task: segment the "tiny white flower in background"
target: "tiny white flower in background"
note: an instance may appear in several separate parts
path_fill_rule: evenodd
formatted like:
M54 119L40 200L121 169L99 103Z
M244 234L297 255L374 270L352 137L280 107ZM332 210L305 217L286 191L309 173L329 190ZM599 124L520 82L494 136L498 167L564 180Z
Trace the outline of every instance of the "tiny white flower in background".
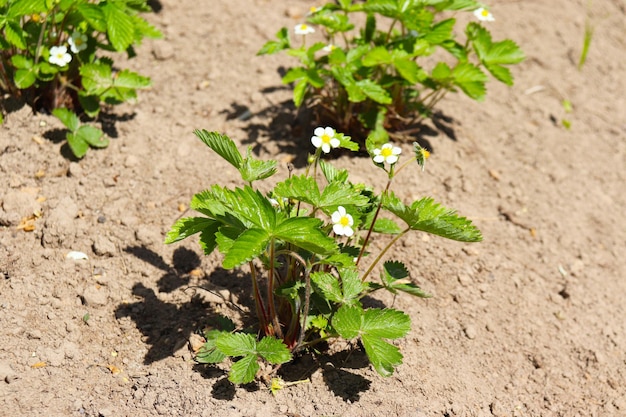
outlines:
M63 45L64 46L54 46L50 48L50 52L49 61L51 63L62 67L68 64L72 60L72 56L67 52L67 47Z
M73 53L77 53L86 49L87 47L87 36L80 32L75 31L68 40L69 46L70 44L70 49Z
M309 10L308 15L311 15L316 13L322 9L320 7L312 6L311 6Z
M279 205L278 201L276 199L270 198L269 200L270 204L274 207L278 207Z
M348 237L353 236L353 230L351 226L353 225L353 217L349 214L348 214L343 206L338 206L338 210L333 213L331 217L333 224L333 231L338 235L344 235Z
M395 164L398 160L398 157L401 153L401 149L392 145L391 143L387 143L379 149L378 148L373 150L375 156L373 157L374 162L379 163L383 163L385 162L391 165Z
M310 34L315 32L315 30L313 27L309 26L306 24L299 24L294 27L295 34L300 35L305 35Z
M474 15L481 21L495 21L495 19L488 9L487 9L483 7L479 8L474 11Z
M311 139L312 144L317 148L322 148L323 153L329 153L332 148L336 148L340 145L340 141L335 136L335 131L330 127L319 127L314 130L314 135Z
M329 44L322 48L323 51L327 52L331 52L338 47L332 44Z

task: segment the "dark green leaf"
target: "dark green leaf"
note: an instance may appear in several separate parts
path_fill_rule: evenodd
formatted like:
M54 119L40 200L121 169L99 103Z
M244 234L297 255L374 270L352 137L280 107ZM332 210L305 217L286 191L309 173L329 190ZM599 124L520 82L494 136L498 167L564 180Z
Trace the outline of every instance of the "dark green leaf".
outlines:
M111 45L119 52L127 50L131 45L135 39L134 34L134 24L133 20L117 2L106 2L101 8L102 11L106 20L107 34Z
M216 346L216 341L223 332L219 330L210 330L204 334L206 341L204 345L199 349L195 356L195 360L200 363L220 363L225 359L226 355L219 350Z
M226 269L231 269L251 260L260 255L265 249L269 241L269 235L265 230L254 228L245 231L238 236L224 257L222 265Z
M362 343L368 357L368 358L378 373L384 377L388 377L393 374L394 368L402 364L403 357L398 348L395 346L378 338L365 335L362 338Z
M92 126L84 125L79 127L75 134L91 146L97 148L106 148L109 144L109 140L105 136L102 130Z
M73 154L78 158L83 158L86 153L89 147L89 145L84 141L77 137L72 133L68 132L66 137L69 146Z
M249 147L247 151L247 156L244 160L239 170L244 181L251 183L251 182L267 178L275 174L276 172L276 161L271 160L269 161L264 161L254 158L251 153L251 147Z
M220 224L216 220L203 217L187 217L178 219L167 234L164 244L169 244L177 242L195 234L206 230L216 232Z
M234 142L229 137L216 132L209 132L203 129L204 130L194 130L194 134L204 142L208 146L224 159L236 168L240 169L243 162L243 159Z
M487 76L476 66L468 62L460 63L453 69L451 74L454 79L456 85L457 85L470 97L479 101L483 100L486 92L485 84L487 80Z
M52 111L52 114L60 120L66 128L72 132L76 132L80 125L80 121L78 117L75 113L70 110L66 108L57 108Z
M343 339L351 340L359 336L361 331L363 315L363 311L361 307L355 305L347 306L345 305L340 307L333 317L332 320L332 326Z
M31 70L27 69L17 69L14 74L14 82L16 87L20 89L24 89L28 88L33 85L36 81L36 77L35 73Z
M95 4L87 3L76 5L76 8L86 22L87 21L97 32L105 33L107 29L105 18L103 13L100 7Z
M368 66L373 66L385 64L391 64L393 61L392 55L384 46L379 46L374 48L365 55L363 56L362 61L363 65Z
M257 354L272 364L280 364L285 363L291 360L291 353L285 344L280 340L273 337L265 337L257 343L256 351L257 349Z
M311 273L311 280L315 287L321 291L324 297L328 300L339 304L342 300L343 296L338 278L333 275L329 273L317 272Z
M217 348L224 354L228 356L235 357L252 355L256 355L256 341L253 335L246 333L232 333L222 332L217 338L215 343Z
M279 224L276 228L274 232L275 237L284 241L295 245L311 252L323 255L330 254L337 249L336 242L321 230L322 221L316 218L306 217L290 218Z
M378 103L383 104L390 104L392 101L392 99L388 92L381 86L375 82L369 79L365 79L356 82L356 84L361 91L369 98Z
M257 53L257 55L269 54L273 54L282 50L286 49L290 47L290 43L289 34L287 28L283 27L276 33L277 41L270 41L265 44Z
M24 32L21 27L17 22L13 21L9 21L5 27L4 34L7 41L11 44L19 49L25 50L27 47L26 41L24 36Z
M241 359L233 364L230 370L228 379L232 382L238 384L244 384L252 382L254 380L255 376L259 369L259 366L256 355L249 355L251 356L246 356Z

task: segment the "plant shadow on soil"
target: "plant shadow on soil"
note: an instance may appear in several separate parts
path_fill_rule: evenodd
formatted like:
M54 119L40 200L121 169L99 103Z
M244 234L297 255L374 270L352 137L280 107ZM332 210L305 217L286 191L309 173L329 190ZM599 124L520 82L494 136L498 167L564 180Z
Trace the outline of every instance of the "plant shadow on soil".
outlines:
M227 121L236 119L244 121L257 117L258 121L251 122L242 128L248 135L241 143L250 146L254 154L259 155L266 141L270 140L277 145L280 151L293 157L291 163L298 168L304 167L307 163L307 153L301 150L311 148L310 139L313 131L317 126L328 124L317 120L313 109L302 107L297 109L291 99L274 104L271 103L261 110L254 113L245 105L235 102L231 103L230 108L222 111L226 116ZM406 130L411 132L401 141L416 142L431 153L435 151L432 140L441 134L454 142L458 140L454 125L459 122L440 111L435 111L431 117L415 125L409 126ZM362 143L361 148L355 155L359 157L369 157ZM336 158L351 151L342 150L329 155L331 159ZM279 89L279 87L272 87L260 91L265 95Z
M137 327L145 336L144 341L149 347L143 362L149 364L170 357L187 343L191 334L200 332L206 327L216 322L221 315L213 310L211 304L205 301L199 293L192 295L186 303L170 303L160 300L154 290L138 282L132 288L132 294L142 300L128 304L122 304L117 307L115 313L117 319L128 317L135 322ZM359 400L362 393L369 390L372 381L348 369L361 369L369 366L369 361L361 346L357 344L348 344L350 349L329 354L324 352L328 346L322 346L316 355L309 352L296 355L293 360L280 368L279 374L286 382L292 382L310 379L317 370L321 370L324 382L333 393L344 400L354 402ZM164 272L157 284L159 292L170 293L182 287L189 286L189 272L201 266L201 260L195 252L184 247L175 249L171 266L158 254L143 246L130 246L123 250ZM229 307L234 307L243 313L254 310L249 276L243 277L217 267L207 279L207 287L216 286L227 289L236 299L242 301L242 308L229 301ZM235 399L236 387L227 378L226 371L216 365L196 364L193 369L201 374L205 379L213 381L212 396L217 399L230 400ZM239 386L248 391L257 391L260 385L252 383ZM369 305L383 306L378 300L368 297L363 302ZM254 320L251 316L243 320Z

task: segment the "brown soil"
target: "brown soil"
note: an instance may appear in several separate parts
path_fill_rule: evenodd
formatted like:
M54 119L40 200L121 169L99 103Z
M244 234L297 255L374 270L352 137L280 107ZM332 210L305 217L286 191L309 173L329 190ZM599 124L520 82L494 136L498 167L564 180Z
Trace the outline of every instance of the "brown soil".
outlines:
M465 244L417 234L406 238L392 255L409 263L413 279L435 296L427 301L400 295L394 305L411 315L414 330L399 342L405 362L390 379L379 377L358 351L317 358L304 357L284 369L285 380L311 378L311 382L289 387L273 397L263 385L234 386L226 380L225 368L195 365L187 345L190 335L199 332L216 314L234 311L230 302L193 286L206 286L248 309L248 276L222 271L219 255L203 256L195 239L165 247L163 237L194 194L214 183L237 185L237 174L191 134L196 127L223 132L261 157L280 160L279 180L285 176L287 160L301 169L313 126L296 120L289 89L281 85L278 69L295 63L287 56L256 57L255 52L282 26L293 27L314 1L259 0L211 1L211 8L189 0L164 0L161 12L147 17L166 34L164 39L144 41L136 58L119 64L152 77L153 89L139 93L139 102L114 108L107 120L110 148L91 152L81 161L73 161L60 141L60 122L22 106L9 114L0 129L0 410L1 416L196 416L626 416L626 270L623 259L626 249L625 187L626 147L626 10L621 0L498 1L492 7L497 20L489 25L496 39L513 38L529 58L513 70L517 80L513 89L490 83L486 103L478 104L460 95L450 95L439 107L445 117L424 132L434 151L424 174L400 176L395 191L407 200L427 195L473 219L484 233L484 243ZM379 183L378 173L367 158L342 156L335 163L351 170L354 180ZM587 13L596 27L587 62L580 72L576 69ZM31 233L19 228L21 219L40 211ZM89 261L66 260L69 250L86 252ZM574 111L566 115L561 100L571 100ZM571 130L561 126L561 119L571 120ZM390 306L394 301L383 296L378 301Z

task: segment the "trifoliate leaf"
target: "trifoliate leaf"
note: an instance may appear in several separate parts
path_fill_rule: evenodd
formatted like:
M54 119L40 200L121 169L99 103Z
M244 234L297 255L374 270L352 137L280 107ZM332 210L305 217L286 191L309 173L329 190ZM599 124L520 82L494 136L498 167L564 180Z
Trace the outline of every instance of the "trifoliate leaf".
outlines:
M60 120L66 128L72 132L76 132L80 125L80 121L78 117L75 113L70 110L66 108L57 108L52 111L52 114Z
M363 315L363 311L361 307L356 305L349 306L345 305L339 308L332 319L332 326L343 339L351 340L359 336L361 332Z
M363 65L369 67L378 65L391 64L393 60L392 54L383 46L378 46L369 51L362 59Z
M222 264L225 269L230 269L236 267L257 257L264 251L269 241L269 234L264 230L256 228L249 229L240 234L229 249L224 258Z
M251 148L249 147L247 151L247 155L239 169L243 180L250 183L251 182L267 178L275 174L276 172L276 161L271 160L269 161L264 161L254 158L251 153Z
M90 26L92 26L97 32L105 33L107 29L105 18L103 13L100 7L94 4L88 3L80 4L75 6L78 11L82 16L84 20L88 22Z
M325 160L320 160L319 163L323 174L326 179L328 183L335 182L343 182L347 181L348 177L348 171L345 169L339 170L331 164L324 161Z
M279 52L290 47L289 33L287 28L283 27L276 34L277 41L268 41L257 53L257 55L272 54Z
M217 231L219 224L216 220L203 217L188 217L177 220L168 233L164 243L169 244L174 243L200 232L207 230L214 230L213 233Z
M451 76L453 77L455 84L459 86L469 97L479 101L483 100L486 92L485 84L487 80L487 76L476 66L468 62L461 62L452 71Z
M373 231L377 233L390 234L399 234L402 230L397 223L390 219L378 217L374 225Z
M220 330L211 330L204 333L206 341L202 347L198 351L195 356L195 360L200 363L220 363L225 359L226 355L217 348L216 343L217 340L224 332Z
M402 291L421 298L429 298L431 296L409 280L407 278L409 275L408 271L403 263L396 261L387 261L383 266L383 271L381 274L381 279L384 284L384 288L395 294L399 291Z
M88 94L98 95L98 96L113 85L111 68L108 64L100 62L101 63L88 63L81 65L79 70L82 84Z
M16 87L20 89L26 89L33 85L36 81L36 74L32 70L28 69L19 69L15 71L13 82L14 81Z
M314 178L303 174L290 177L286 180L277 184L274 191L278 197L301 201L310 204L315 207L318 207L320 203L320 193L317 183Z
M362 338L362 343L369 360L380 375L387 378L393 374L394 368L402 364L403 357L398 348L395 346L379 338L364 335Z
M150 78L138 74L129 70L123 70L118 72L113 79L113 88L134 89L146 88L151 85Z
M477 242L482 240L482 236L480 232L472 223L472 222L464 217L458 216L455 211L446 208L434 202L433 198L425 198L415 202L411 205L410 210L418 214L418 221L410 225L412 229L424 231L450 239L459 241L472 242Z
M362 335L367 335L373 337L389 339L394 339L402 337L406 335L410 329L410 317L401 311L392 309L382 309L372 308L364 310L361 331Z
M343 296L338 278L333 275L329 273L317 272L311 273L311 280L315 287L320 291L321 291L325 298L332 302L339 303L342 301Z
M78 158L83 158L86 153L89 147L89 145L83 140L77 137L74 133L68 132L66 138L69 146L73 154Z
M392 99L388 92L381 86L375 82L369 79L364 79L356 82L356 86L360 89L362 93L366 95L367 97L380 104L390 104L392 101Z
M304 100L307 89L308 83L306 80L302 80L295 85L293 93L293 100L296 107L300 107L302 104Z
M408 57L394 59L393 63L396 69L401 76L411 84L417 84L420 80L420 68L417 63Z
M216 347L223 353L228 356L235 357L251 355L256 355L256 339L252 334L237 332L239 333L230 333L222 332L216 340Z
M234 142L229 137L216 132L209 132L203 129L204 130L194 130L194 134L204 142L208 146L224 159L239 170L243 162L243 159Z
M75 134L91 146L97 148L106 148L109 144L109 140L105 136L103 131L95 127L87 125L84 125L79 127Z
M467 218L458 216L455 211L446 208L434 202L433 198L425 198L414 202L410 207L403 204L392 192L383 196L383 207L406 222L409 227L414 230L420 230L454 240L469 242L476 242L482 240L482 236L479 230Z
M33 68L34 64L33 60L25 56L21 55L13 55L11 58L11 62L16 69L29 69Z
M238 384L244 384L252 382L254 378L260 367L258 363L256 354L244 357L233 364L230 370L228 379L233 383Z
M441 43L451 38L452 36L452 30L454 26L456 20L454 18L450 18L437 23L427 32L423 38L425 40L431 44L436 45Z
M26 39L25 41L24 32L21 27L17 22L13 21L9 21L6 25L4 29L4 34L7 41L11 44L19 49L24 50L27 48Z
M256 350L257 354L272 364L281 364L290 361L292 356L286 345L280 340L273 337L265 337L257 343Z
M397 261L386 261L383 265L384 274L388 281L393 280L399 280L405 278L409 276L409 272L405 265L401 262Z
M134 24L133 20L117 2L106 2L101 8L102 11L106 20L107 34L111 45L119 52L125 51L133 42L135 40L134 33Z
M337 250L337 246L334 239L331 238L321 230L322 221L316 218L306 217L296 217L288 219L277 225L274 231L274 236L279 239L314 253L325 255L329 254Z
M10 18L37 13L41 13L47 11L46 2L45 0L18 0L10 2L10 6L7 14ZM7 2L3 2L3 6Z

